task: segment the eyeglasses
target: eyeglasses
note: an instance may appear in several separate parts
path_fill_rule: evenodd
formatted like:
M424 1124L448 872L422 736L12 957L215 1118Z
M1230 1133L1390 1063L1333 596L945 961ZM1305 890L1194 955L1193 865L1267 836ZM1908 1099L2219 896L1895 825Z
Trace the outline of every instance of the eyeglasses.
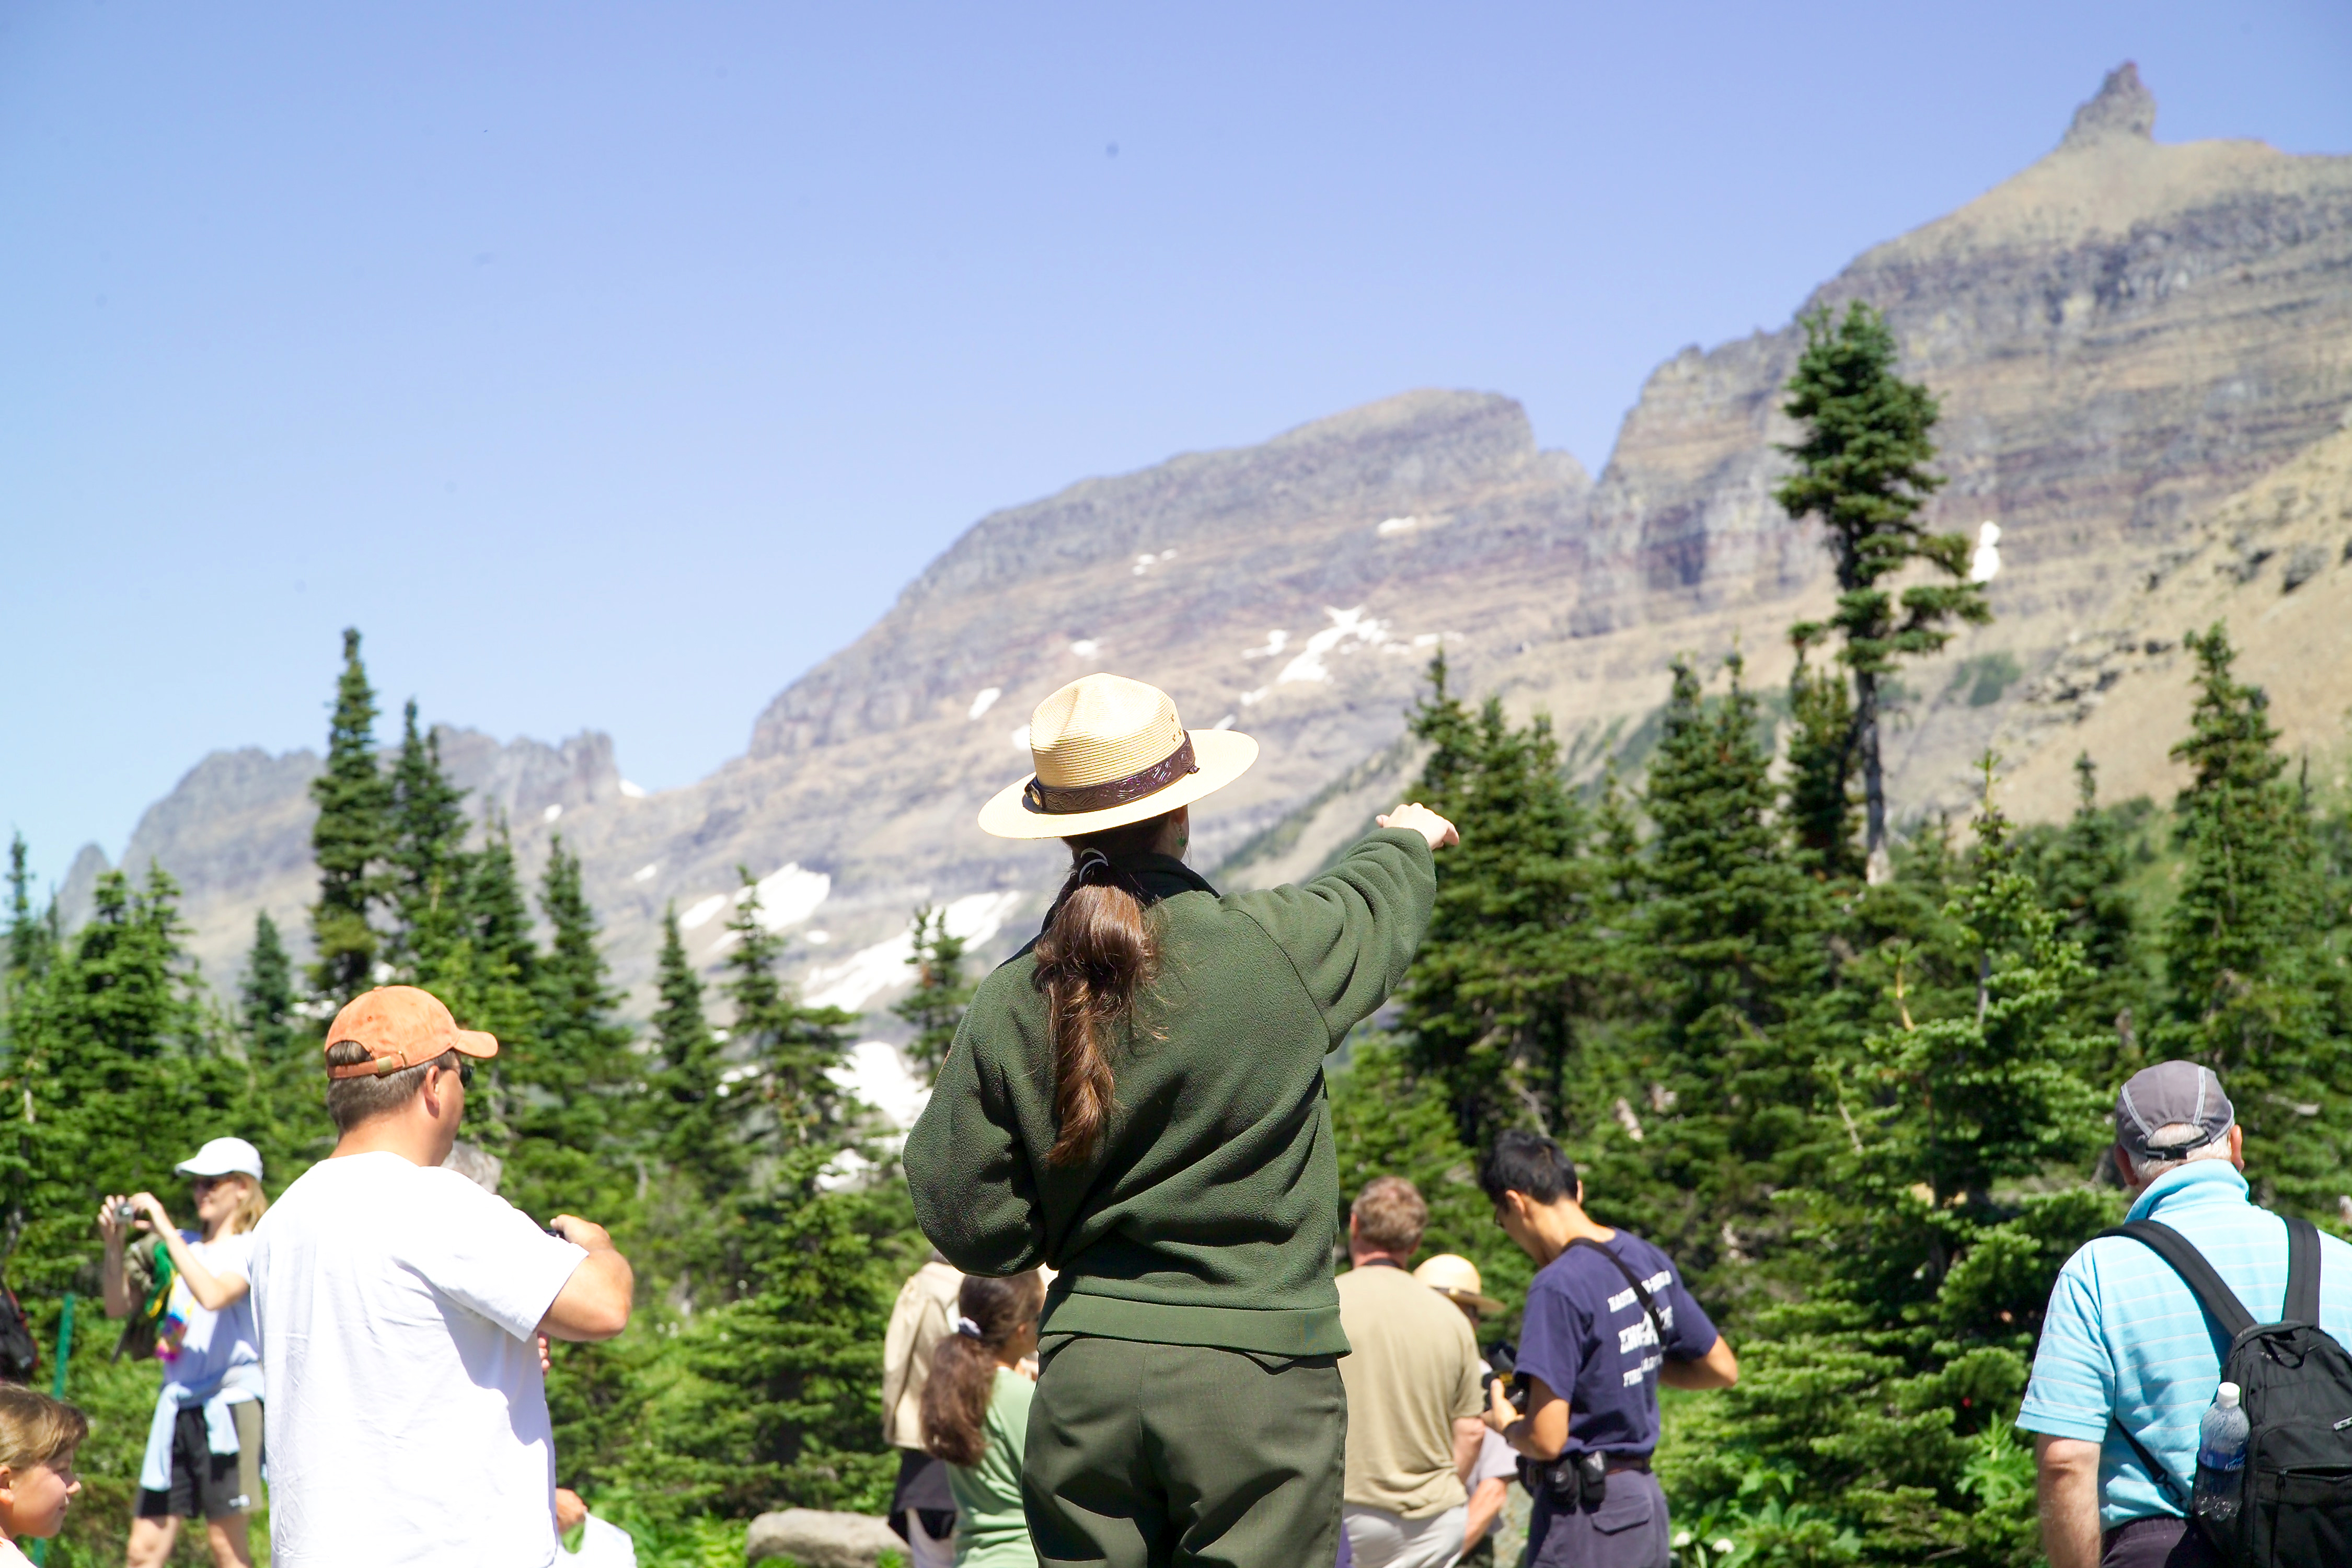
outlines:
M474 1071L469 1061L461 1059L457 1068L461 1088L469 1089L473 1086Z

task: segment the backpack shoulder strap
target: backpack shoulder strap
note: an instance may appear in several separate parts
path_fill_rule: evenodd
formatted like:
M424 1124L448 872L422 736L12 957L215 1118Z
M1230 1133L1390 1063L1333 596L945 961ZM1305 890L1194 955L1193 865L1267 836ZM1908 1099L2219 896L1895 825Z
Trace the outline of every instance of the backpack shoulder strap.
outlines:
M2159 1254L2190 1289L2207 1315L2232 1340L2257 1324L2238 1297L2189 1240L2169 1226L2153 1220L2139 1220L2100 1233L2101 1237L2121 1237L2137 1241Z
M2320 1237L2316 1227L2305 1218L2284 1215L2287 1229L2289 1265L2283 1319L2315 1326L2319 1323L2322 1262Z
M1588 1247L1598 1252L1616 1267L1630 1285L1649 1320L1663 1353L1665 1340L1665 1328L1651 1294L1633 1268L1618 1254L1599 1241L1587 1237L1580 1237L1570 1244L1570 1247Z
M2123 1424L2118 1417L2111 1417L2111 1428L2122 1437L2147 1473L2168 1500L2186 1511L2188 1500L2175 1479L2141 1442Z

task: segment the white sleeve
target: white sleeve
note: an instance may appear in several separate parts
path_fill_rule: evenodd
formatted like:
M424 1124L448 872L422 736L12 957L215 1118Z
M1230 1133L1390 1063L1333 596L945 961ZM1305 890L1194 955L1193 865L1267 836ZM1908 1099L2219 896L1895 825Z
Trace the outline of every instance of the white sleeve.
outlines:
M532 1337L558 1293L587 1254L583 1248L550 1234L508 1203L451 1171L421 1170L423 1201L411 1215L404 1260L437 1291L521 1339Z
M251 1283L255 1233L248 1231L229 1236L207 1246L203 1259L207 1268L216 1275L226 1275Z

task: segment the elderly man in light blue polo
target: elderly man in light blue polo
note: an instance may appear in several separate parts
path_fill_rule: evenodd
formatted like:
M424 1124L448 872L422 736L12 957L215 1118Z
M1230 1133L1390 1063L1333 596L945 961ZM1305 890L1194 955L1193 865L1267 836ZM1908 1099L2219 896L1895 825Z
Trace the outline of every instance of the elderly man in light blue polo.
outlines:
M2220 1561L2186 1522L2200 1418L2214 1398L2227 1342L2175 1270L2150 1247L2126 1237L2102 1237L2087 1243L2064 1264L2054 1287L2018 1426L2036 1434L2042 1544L2050 1568L2208 1568ZM2201 1253L2259 1323L2281 1319L2287 1279L2287 1230L2281 1217L2252 1204L2243 1171L2242 1133L2218 1077L2200 1064L2173 1060L2144 1069L2124 1084L2116 1108L2116 1166L2135 1197L2128 1219L2153 1219L2179 1232ZM2320 1322L2337 1341L2352 1347L2352 1247L2323 1235Z

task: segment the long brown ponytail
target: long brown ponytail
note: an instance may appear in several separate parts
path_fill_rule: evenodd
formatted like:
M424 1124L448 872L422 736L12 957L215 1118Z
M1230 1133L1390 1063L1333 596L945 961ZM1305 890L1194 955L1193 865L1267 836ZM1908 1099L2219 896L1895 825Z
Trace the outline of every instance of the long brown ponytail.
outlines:
M1160 956L1157 940L1131 878L1113 863L1157 844L1165 816L1101 834L1066 840L1075 854L1073 867L1045 931L1034 946L1035 983L1048 999L1055 1058L1058 1134L1045 1159L1050 1166L1081 1163L1094 1153L1111 1108L1116 1080L1103 1040L1105 1031L1131 1014L1137 995L1156 978Z
M1032 1270L1004 1279L966 1277L960 1289L958 1330L938 1342L921 1401L920 1415L925 1451L949 1463L968 1468L978 1464L985 1452L984 1421L1002 1353L1040 1313L1045 1293L1042 1276Z

